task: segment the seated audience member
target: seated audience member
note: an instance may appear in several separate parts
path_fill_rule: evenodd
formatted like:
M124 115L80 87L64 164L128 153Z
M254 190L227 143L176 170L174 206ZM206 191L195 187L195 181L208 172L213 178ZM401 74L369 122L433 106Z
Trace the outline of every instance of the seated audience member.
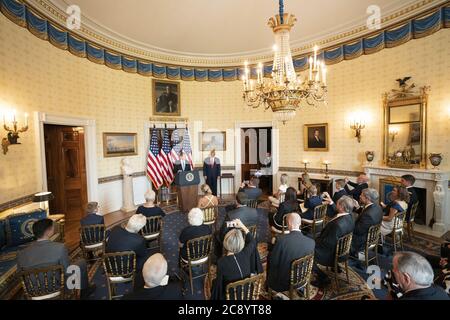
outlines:
M368 182L369 180L368 176L365 174L360 174L357 179L356 183L352 182L347 178L345 178L345 189L348 195L352 196L355 200L359 202L359 200L362 190L369 188ZM348 185L352 186L353 188L351 191Z
M180 281L169 282L169 277L167 273L168 263L162 254L158 253L151 256L145 263L142 270L142 273L144 281L144 287L124 296L123 300L183 300L182 289L182 285Z
M383 212L381 208L377 203L379 199L379 193L374 189L364 189L361 194L360 198L360 202L362 206L362 211L359 215L355 222L355 226L353 234L352 245L352 254L357 255L360 251L364 250L364 248L369 230L372 226L381 224L383 216Z
M442 287L449 296L450 294L450 243L448 242L441 245L441 251L440 256L427 256L426 259L428 260L436 274L439 275L435 279L435 284Z
M210 207L214 207L218 205L219 204L218 197L214 196L211 189L206 183L201 186L201 190L203 194L203 196L199 199L198 204L198 208L202 209Z
M159 207L155 205L156 194L153 190L149 190L145 195L145 199L146 203L138 207L136 214L141 214L145 216L146 218L151 217L159 216L163 217L165 216L165 212Z
M406 211L408 207L409 198L409 194L406 188L401 186L393 187L393 191L391 193L391 202L387 205L380 203L386 215L383 218L381 230L381 235L385 236L392 233L394 225L394 218L397 213Z
M324 288L330 281L328 277L317 265L318 264L329 267L334 267L335 256L338 239L354 231L354 222L351 213L353 209L354 200L348 196L343 196L337 203L338 214L327 223L316 241L314 267L314 269L317 275L316 281L312 282L313 285L320 288Z
M290 233L279 237L269 257L268 266L268 287L278 292L283 292L289 290L291 265L293 261L314 253L315 241L303 235L300 230L301 222L301 216L297 213L289 213L286 220L289 232Z
M410 252L398 252L394 255L393 262L393 281L398 285L401 292L400 300L450 300L449 296L447 294L441 287L433 285L434 274L430 263L423 257L416 253Z
M143 287L142 270L143 265L148 257L149 253L147 249L145 238L139 234L140 230L146 225L147 220L145 216L141 214L134 214L129 220L125 228L117 226L112 229L106 245L106 253L116 253L128 251L133 251L136 255L136 273L135 288L139 288Z
M201 237L211 234L211 230L209 226L203 224L203 220L204 218L202 210L198 208L192 208L188 214L188 218L189 226L183 229L180 235L179 240L180 254L183 259L187 261L188 260L187 253L187 242L190 240Z
M345 180L341 179L335 180L336 190L331 199L331 202L327 201L328 206L327 213L328 217L332 217L336 215L337 211L336 206L337 201L343 196L348 194L347 193L344 187L345 187Z
M408 207L406 215L406 221L409 222L410 213L411 213L412 206L418 202L418 196L416 191L414 187L413 186L415 182L415 177L411 175L403 175L401 179L401 185L406 188L410 196L410 199L408 203Z
M84 299L88 298L90 294L95 291L95 285L89 286L87 267L85 260L79 260L73 263L70 262L67 248L63 243L50 241L50 239L54 234L54 222L50 219L44 219L35 222L32 227L33 233L37 240L32 243L24 249L18 252L17 259L17 268L19 272L27 270L52 266L62 265L67 274L68 266L73 265L80 267L80 276L81 298ZM74 275L69 273L66 277Z
M282 230L283 224L283 220L284 216L290 213L298 212L299 208L297 197L297 191L293 188L289 187L286 192L285 197L285 202L281 203L277 211L273 216L272 219L269 219L269 224L279 230Z
M308 190L308 196L304 203L304 205L305 209L309 209L307 211L301 214L301 215L303 219L312 220L314 219L314 209L318 206L322 205L322 198L317 195L318 191L316 186L312 185Z
M280 199L281 195L285 194L288 187L288 175L286 174L282 174L280 178L280 185L277 191L273 196L269 196L269 200L273 206L278 207L280 203Z
M311 181L308 173L303 173L300 185L300 189L298 192L298 197L299 195L301 199L306 200L308 192L308 189L313 185Z
M258 200L260 196L261 198L262 192L262 191L259 187L259 179L255 177L252 177L250 181L245 181L242 183L240 188L238 192L244 192L246 193L249 200Z
M245 225L238 219L233 221L235 228L228 232L224 239L223 246L226 254L220 258L217 263L217 276L213 283L212 288L211 300L226 300L226 286L230 283L248 278L253 274L261 273L263 269L259 259L259 255L256 249L256 242L255 240ZM244 242L243 231L245 235L245 240Z
M89 202L87 205L86 212L87 210L87 215L83 218L80 221L81 226L97 225L101 225L104 224L104 218L103 216L99 214L98 209L99 207L97 202Z

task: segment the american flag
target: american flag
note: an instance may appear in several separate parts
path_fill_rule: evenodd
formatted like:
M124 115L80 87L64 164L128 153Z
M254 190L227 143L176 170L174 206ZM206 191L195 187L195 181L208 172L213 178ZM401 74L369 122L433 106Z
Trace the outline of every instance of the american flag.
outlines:
M157 191L163 184L163 179L162 170L160 164L158 160L159 150L157 135L157 130L153 130L147 160L147 174Z
M188 160L191 166L192 171L194 168L192 157L192 150L190 142L189 128L188 130L187 126L184 133L183 142L183 150L186 154Z
M180 160L179 156L180 150L181 152L182 147L180 143L180 138L178 129L175 129L172 135L172 139L173 145L172 149L169 155L171 161L173 165L178 161Z
M163 177L166 182L167 186L170 186L174 178L173 169L173 164L170 159L169 156L171 150L170 148L169 133L167 129L163 129L163 138L162 147L160 152L158 156L158 161L159 159L161 170L162 168Z

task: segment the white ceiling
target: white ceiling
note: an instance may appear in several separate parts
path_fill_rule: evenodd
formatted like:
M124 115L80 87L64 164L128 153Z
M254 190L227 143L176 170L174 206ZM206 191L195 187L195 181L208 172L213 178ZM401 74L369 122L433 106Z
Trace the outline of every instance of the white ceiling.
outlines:
M168 53L203 56L236 56L267 52L273 45L272 31L267 25L268 18L278 13L278 0L106 0L50 0L61 9L71 3L80 6L82 13L82 22L110 36L144 48L158 50ZM296 15L298 21L291 34L291 41L294 46L307 43L364 25L368 15L366 11L369 5L377 5L381 8L383 17L417 1L411 0L285 0L285 11Z

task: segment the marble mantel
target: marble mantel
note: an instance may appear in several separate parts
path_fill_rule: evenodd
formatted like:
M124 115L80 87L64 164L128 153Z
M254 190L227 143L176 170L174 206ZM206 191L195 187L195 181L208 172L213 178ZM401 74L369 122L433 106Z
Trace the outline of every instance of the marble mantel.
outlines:
M405 169L380 166L364 166L364 170L370 178L372 186L379 191L379 180L383 178L395 177L398 178L404 175L409 174L413 175L416 179L415 187L426 189L427 202L426 215L427 225L433 216L433 210L435 210L435 223L433 226L433 230L441 232L445 232L450 229L450 201L449 186L450 172L433 169Z

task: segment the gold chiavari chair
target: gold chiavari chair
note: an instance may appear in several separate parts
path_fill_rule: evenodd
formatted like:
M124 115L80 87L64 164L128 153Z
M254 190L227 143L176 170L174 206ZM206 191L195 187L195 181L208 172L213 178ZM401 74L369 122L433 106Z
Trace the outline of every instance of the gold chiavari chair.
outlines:
M316 239L317 233L317 229L320 225L323 228L325 224L325 219L327 211L328 206L326 204L318 206L314 209L314 220L302 219L302 230L309 228L311 228L311 235L312 233L314 239Z
M412 244L413 240L414 231L415 217L418 209L419 203L419 202L416 202L412 207L410 213L409 221L406 221L406 224L408 236L408 239Z
M99 225L95 225L83 226L80 229L80 236L81 248L84 256L86 260L96 260L101 259L101 255L103 255L105 251L106 241L106 229L104 223ZM91 252L92 257L88 256Z
M256 199L249 199L251 200L246 200L245 203L246 206L251 208L255 208L256 209L258 205L258 200Z
M136 256L135 252L131 251L125 251L127 252L109 253L105 253L103 261L103 265L107 281L109 300L122 297L122 295L117 295L117 284L130 283L133 288L134 286L135 277L136 271Z
M397 212L394 218L394 223L393 230L391 234L392 236L392 240L394 248L394 252L398 251L397 250L397 245L400 245L402 252L403 250L403 239L404 227L406 215L406 211L402 211L404 212Z
M351 233L350 233L338 239L335 256L334 269L335 276L336 288L339 292L338 272L339 274L339 263L344 263L347 281L347 283L350 283L349 278L348 264L348 260L350 252L353 234Z
M293 261L291 264L290 274L289 297L290 300L294 300L296 290L303 288L304 292L303 295L306 300L310 299L309 291L310 285L310 280L312 272L314 258L314 254L311 254ZM275 292L269 287L269 296L272 297ZM285 293L282 294L285 295Z
M262 286L263 280L263 274L259 274L242 280L231 283L226 286L226 300L259 300L259 297Z
M365 244L364 255L366 270L368 267L370 262L374 260L376 261L376 265L379 265L378 256L378 246L380 242L381 232L381 224L377 224L379 225L374 225L369 228ZM370 257L370 251L373 251L373 257ZM358 258L354 258L360 260L359 259L359 252L358 254ZM353 258L351 255L350 258Z
M191 292L193 295L194 291L193 280L207 275L210 280L210 256L212 252L213 248L213 239L212 235L205 236L193 239L187 241L186 245L187 253L187 260L183 259L180 253L180 269L186 272L186 269L188 269L187 271L191 288ZM205 264L207 265L207 272L193 277L192 267L196 266L204 268Z
M158 248L161 252L161 233L163 221L161 216L154 216L152 217L147 217L146 225L141 229L140 234L144 237L148 244L149 244L153 241L157 241L157 246L155 247L150 247L151 249Z
M257 240L257 225L253 225L251 226L247 226L247 227L249 231L252 235L256 242Z
M25 296L28 300L65 300L65 277L64 268L61 264L47 267L31 269L20 272L20 276Z
M212 230L214 231L216 228L216 223L218 215L218 206L211 206L213 207L209 207L202 209L203 213L203 224L211 226Z

